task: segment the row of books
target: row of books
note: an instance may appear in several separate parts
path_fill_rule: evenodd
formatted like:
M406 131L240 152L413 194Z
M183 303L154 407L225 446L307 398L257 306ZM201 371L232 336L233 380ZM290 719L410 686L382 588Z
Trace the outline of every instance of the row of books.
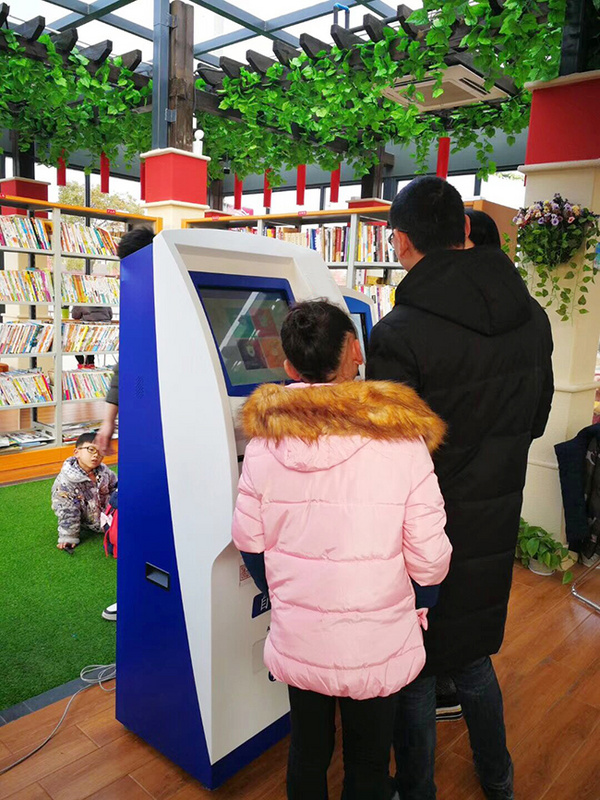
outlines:
M398 263L393 248L388 242L389 230L384 224L378 225L370 223L359 222L357 229L357 246L356 261L364 263Z
M112 371L111 369L97 369L71 372L63 372L62 378L63 400L82 399L104 399L108 392L110 386Z
M24 404L34 404L52 402L53 398L52 390L47 376L37 369L29 370L16 370L0 373L0 407L7 406L16 406Z
M50 432L46 430L37 430L25 430L1 433L0 436L0 451L24 448L41 445L54 441L54 435Z
M94 275L86 275L63 273L61 283L62 302L66 305L82 303L119 305L119 279L115 277Z
M91 275L63 273L61 281L62 305L83 304L108 304L116 306L119 304L119 278L105 275ZM52 275L44 270L0 270L0 302L20 302L27 303L44 302L53 303Z
M117 243L110 232L102 228L89 226L79 223L70 223L62 222L61 227L61 250L66 253L76 253L92 255L104 255L117 256Z
M48 232L42 220L36 217L32 218L21 215L2 215L0 219L0 246L15 248L46 250L51 248Z
M30 320L28 321L8 321L0 324L0 354L22 355L38 354L42 355L52 350L54 335L54 324ZM64 353L70 353L108 351L119 351L119 325L107 323L86 323L64 322L62 326L62 344Z
M323 227L306 227L301 229L285 227L266 227L264 236L285 241L320 252L326 262L344 262L348 260L349 230L348 226L333 226Z
M62 326L62 347L64 353L73 352L118 351L119 347L119 325L107 323L78 323L64 322Z
M0 323L0 354L16 354L47 353L52 349L53 339L53 324L34 321L15 322Z
M52 302L52 282L50 273L39 270L0 270L0 302Z
M376 318L380 319L394 308L395 300L395 294L396 286L381 284L374 285L359 285L354 288L371 298L376 307Z

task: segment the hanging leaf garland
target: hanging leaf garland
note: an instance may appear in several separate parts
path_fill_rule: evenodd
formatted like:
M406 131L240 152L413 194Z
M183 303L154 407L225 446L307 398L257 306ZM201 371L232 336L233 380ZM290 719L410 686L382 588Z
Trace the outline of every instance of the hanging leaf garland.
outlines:
M69 154L79 150L89 151L97 166L101 151L114 160L123 147L127 163L151 146L151 115L138 113L133 110L151 98L151 85L138 89L133 82L132 73L123 67L120 58L114 59L112 63L121 68L117 85L109 83L110 64L105 63L92 74L85 68L89 61L76 50L70 52L66 66L48 34L42 35L38 41L46 47L48 57L45 63L27 57L12 30L2 29L0 33L8 43L8 51L0 54L0 127L18 131L20 149L26 150L36 143L36 156L43 163L55 166L64 150L66 161Z
M289 70L279 63L272 66L265 76L243 69L239 78L224 77L220 108L240 111L242 123L198 114L199 123L205 130L206 149L213 159L210 166L211 178L222 177L220 162L226 155L240 178L272 166L274 172L304 163L316 163L326 171L334 167L340 156L334 149L336 140L345 142L344 160L353 165L357 176L366 173L376 160L377 146L391 142L416 148L416 171L425 171L431 147L450 128L454 152L474 144L480 165L480 176L485 177L494 171L492 138L502 131L510 144L529 122L530 95L523 87L527 81L555 78L558 68L566 0L550 0L547 20L542 25L536 17L540 5L532 0L506 0L499 15L488 2L425 0L424 7L411 14L410 25L430 25L423 42L411 38L403 29L385 28L382 41L363 43L351 53L333 46L330 53L314 61L304 54L292 60ZM413 101L423 101L415 83L426 76L436 81L433 96L442 96L441 84L457 19L463 18L468 29L459 46L474 56L476 66L486 75L488 88L497 78L511 76L520 92L500 104L479 103L458 108L442 116L422 113L414 102L406 107L384 97L382 91L408 75L414 79L405 89ZM290 138L269 131L270 127L285 131ZM293 127L298 140L291 139ZM196 85L205 88L201 78Z

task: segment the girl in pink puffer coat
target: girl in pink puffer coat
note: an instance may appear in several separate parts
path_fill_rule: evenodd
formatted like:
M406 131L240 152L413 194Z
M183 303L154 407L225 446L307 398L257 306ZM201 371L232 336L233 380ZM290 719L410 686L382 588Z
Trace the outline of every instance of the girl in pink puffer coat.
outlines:
M424 586L439 584L447 574L452 549L444 532L445 512L430 454L441 443L446 426L409 386L385 382L353 382L363 358L352 322L341 309L325 301L299 303L287 314L281 333L286 372L298 383L289 386L261 385L248 400L242 414L244 430L251 440L247 446L233 521L233 541L256 570L256 554L262 554L272 609L270 632L265 644L264 661L273 676L289 685L292 729L287 782L289 799L326 800L327 772L334 746L336 698L340 705L344 740L345 800L388 800L389 753L392 740L396 694L418 675L426 661L421 628L426 625L426 611L416 609L412 580Z

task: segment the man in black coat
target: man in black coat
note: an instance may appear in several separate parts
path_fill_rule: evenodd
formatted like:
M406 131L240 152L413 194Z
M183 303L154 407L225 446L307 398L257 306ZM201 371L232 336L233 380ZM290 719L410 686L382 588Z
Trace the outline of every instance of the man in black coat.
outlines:
M433 177L416 178L397 195L389 211L394 249L408 274L396 289L395 308L373 328L366 373L369 379L396 380L412 386L449 425L446 441L433 458L446 505L448 534L454 549L449 575L441 587L438 603L429 613L429 630L424 634L428 662L420 677L401 693L395 741L398 789L402 800L433 800L436 796L433 774L435 739L435 674L453 677L470 734L475 764L486 796L495 800L513 800L512 763L506 745L501 692L489 656L497 652L503 639L529 446L544 431L553 394L551 329L546 314L530 294L510 259L497 247L464 248L469 229L460 194L444 180Z

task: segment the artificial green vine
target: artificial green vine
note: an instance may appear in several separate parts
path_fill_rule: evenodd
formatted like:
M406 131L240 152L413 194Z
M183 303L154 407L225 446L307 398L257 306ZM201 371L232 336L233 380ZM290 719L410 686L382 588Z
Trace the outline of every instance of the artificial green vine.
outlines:
M135 113L134 109L151 97L151 85L138 90L134 85L131 72L124 68L118 58L111 62L122 69L116 86L108 81L110 66L107 62L92 75L86 68L88 61L76 49L69 53L67 66L48 35L42 35L38 41L47 48L46 63L28 58L14 33L7 29L0 29L0 34L7 41L8 51L0 53L0 127L18 131L20 149L26 150L36 143L36 157L47 165L56 165L62 154L67 162L69 154L77 150L88 150L97 164L101 151L114 160L123 147L125 160L129 161L151 146L151 115Z
M414 26L432 22L423 46L401 29L386 28L384 40L359 45L361 68L354 67L357 56L333 47L329 55L313 61L303 54L292 61L288 71L280 64L273 65L264 77L242 68L240 78L224 77L220 108L240 111L242 124L199 113L198 121L205 131L206 152L212 156L210 171L212 179L222 177L222 161L227 157L240 178L272 168L272 184L277 185L276 171L305 163L316 163L324 169L334 169L343 157L331 149L339 139L346 142L343 159L353 165L357 175L366 173L377 159L376 148L389 142L416 146L417 170L423 172L432 144L449 129L454 152L474 144L481 167L480 175L484 177L494 171L492 137L503 131L509 142L529 124L530 94L522 88L527 81L555 78L558 67L566 0L550 0L547 23L538 23L535 13L539 5L533 0L506 0L500 13L495 15L489 3L466 0L425 0L423 9L413 12L408 22ZM476 65L488 78L488 86L501 77L511 76L520 92L497 106L481 103L452 110L446 115L422 114L414 103L404 107L382 96L382 91L400 78L411 75L416 82L427 75L437 81L433 96L439 96L450 40L457 18L463 17L468 29L459 45L474 56ZM407 87L408 96L419 102L422 98L414 82Z

